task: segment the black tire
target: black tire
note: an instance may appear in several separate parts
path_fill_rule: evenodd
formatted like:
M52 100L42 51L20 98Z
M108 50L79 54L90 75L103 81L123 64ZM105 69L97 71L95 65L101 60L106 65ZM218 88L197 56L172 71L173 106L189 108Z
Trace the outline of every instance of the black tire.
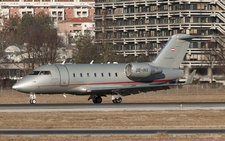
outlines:
M111 101L114 103L121 103L122 102L122 98L120 97Z
M114 103L117 103L117 100L115 99L111 101Z
M102 98L99 96L94 99L96 99L96 103L101 103L102 102Z
M117 102L117 103L121 103L122 102L122 98L120 96L117 100L116 98Z
M36 104L36 99L32 99L31 101L30 99L30 104Z
M93 103L97 103L95 104L100 103L102 102L102 98L99 96L98 96L93 99Z

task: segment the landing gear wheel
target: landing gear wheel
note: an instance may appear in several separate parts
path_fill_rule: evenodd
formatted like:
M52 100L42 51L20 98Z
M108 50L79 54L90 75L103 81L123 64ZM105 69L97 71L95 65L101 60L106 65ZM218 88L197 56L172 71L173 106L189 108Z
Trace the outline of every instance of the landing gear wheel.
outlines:
M30 104L36 104L36 99L32 99L31 101L30 99Z
M114 103L121 103L122 102L122 98L120 97L118 98L116 98L111 101Z
M102 102L102 98L100 96L96 96L98 97L93 98L93 103L101 103Z
M36 99L33 99L32 102L34 104L36 104Z

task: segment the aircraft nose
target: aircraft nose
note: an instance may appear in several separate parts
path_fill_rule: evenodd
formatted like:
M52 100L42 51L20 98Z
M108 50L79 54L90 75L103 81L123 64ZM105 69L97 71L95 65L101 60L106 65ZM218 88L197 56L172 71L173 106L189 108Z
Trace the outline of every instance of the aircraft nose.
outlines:
M17 83L15 83L12 87L12 89L17 90L19 90L21 87L21 85Z

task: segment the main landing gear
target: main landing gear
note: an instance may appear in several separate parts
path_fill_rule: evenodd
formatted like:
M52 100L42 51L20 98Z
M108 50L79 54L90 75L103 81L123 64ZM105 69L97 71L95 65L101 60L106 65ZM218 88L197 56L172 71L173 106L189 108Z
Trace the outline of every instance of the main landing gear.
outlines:
M112 102L115 103L121 103L122 102L122 98L120 96L116 95L112 95Z
M101 103L102 101L102 100L101 96L91 95L90 96L88 99L88 100L92 99L93 103L98 104L96 103Z
M30 104L36 104L36 97L35 93L30 93Z
M90 98L89 96L88 100L92 99L93 103L98 104L102 103L102 100L101 96L94 95L90 95ZM115 103L121 103L122 102L122 98L120 96L116 95L112 95L112 102Z

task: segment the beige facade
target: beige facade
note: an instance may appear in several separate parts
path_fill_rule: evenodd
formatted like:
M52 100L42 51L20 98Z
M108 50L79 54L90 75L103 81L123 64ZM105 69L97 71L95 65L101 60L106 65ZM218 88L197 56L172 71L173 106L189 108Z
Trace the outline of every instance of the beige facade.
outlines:
M64 42L67 43L68 43L68 35L70 36L70 40L73 41L76 37L77 36L81 34L83 35L84 34L86 30L88 30L90 31L92 36L94 36L94 32L95 24L93 20L91 19L93 18L72 18L74 19L64 21L59 23L58 24L58 34L64 38Z
M77 33L81 31L82 29L82 23L95 23L91 20L93 19L87 18L74 18L72 19L63 21L59 23L58 24L58 29L59 33Z
M202 52L209 47L209 42L214 42L218 41L218 37L225 34L225 0L141 0L143 1L137 0L96 0L95 7L95 19L96 27L95 31L97 41L101 42L101 33L102 31L106 32L108 40L109 38L117 50L117 51L125 55L131 55L138 56L142 54L156 56L156 55L172 35L180 33L195 35L205 35L201 38L197 38L193 40L181 66L181 67L186 68L187 76L193 68L199 69L198 73L205 75L209 74L208 68L209 64L204 59L204 55ZM106 29L102 29L103 25L107 27Z
M75 18L84 17L93 17L94 15L94 1L92 0L43 0L45 1L39 0L30 0L26 1L22 0L1 0L0 5L0 13L4 12L4 13L7 17L12 16L10 17L18 16L22 17L24 15L23 14L27 13L35 15L41 12L48 14L53 18L55 26L57 27L58 22Z

